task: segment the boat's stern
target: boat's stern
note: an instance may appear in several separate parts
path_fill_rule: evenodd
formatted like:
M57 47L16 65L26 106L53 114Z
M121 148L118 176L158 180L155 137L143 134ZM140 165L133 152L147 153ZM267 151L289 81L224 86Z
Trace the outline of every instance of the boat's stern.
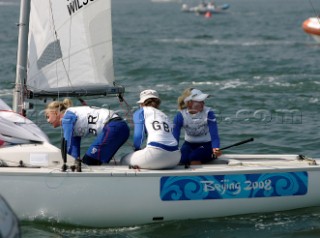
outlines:
M33 144L29 144L13 145L5 146L0 148L0 167L10 166L33 167L53 167L62 165L63 161L60 149L48 143L35 143ZM71 157L69 155L67 160L69 163L73 163L74 159Z

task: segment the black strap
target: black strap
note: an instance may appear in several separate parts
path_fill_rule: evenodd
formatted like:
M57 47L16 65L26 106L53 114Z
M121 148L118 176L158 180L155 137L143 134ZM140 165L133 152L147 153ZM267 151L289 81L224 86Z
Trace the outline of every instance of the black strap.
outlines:
M62 171L65 172L67 169L67 163L66 165L67 161L67 142L64 137L63 137L61 141L61 153L63 161Z

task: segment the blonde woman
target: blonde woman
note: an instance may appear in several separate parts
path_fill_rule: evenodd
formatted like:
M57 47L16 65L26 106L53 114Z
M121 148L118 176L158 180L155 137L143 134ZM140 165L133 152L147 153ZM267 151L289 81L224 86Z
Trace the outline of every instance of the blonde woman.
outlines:
M155 90L150 89L140 92L140 100L136 103L139 103L140 107L133 115L134 127L134 148L135 152L131 153L124 157L121 161L122 164L127 164L136 168L153 169L168 169L176 166L179 162L181 155L176 141L172 134L172 124L166 114L159 110L159 108L161 101L158 94ZM142 145L145 139L147 137L146 147L142 149Z
M130 133L127 123L118 115L114 111L106 109L86 106L72 107L72 103L70 99L66 99L62 102L58 101L54 101L47 105L47 107L45 111L48 123L50 123L54 128L62 126L65 140L67 141L67 153L74 157L76 160L80 160L80 150L81 138L90 135L92 135L96 137L86 152L82 159L82 162L88 165L100 165L103 163L108 163L121 146L127 141Z
M179 142L181 129L183 128L185 132L185 141L181 148L181 154L182 154L180 162L182 164L194 164L192 165L207 163L214 159L213 158L221 155L221 151L219 150L220 142L215 114L211 108L205 106L205 99L210 96L197 89L191 88L187 88L178 99L178 106L179 110L174 119L174 123L173 134L179 144Z

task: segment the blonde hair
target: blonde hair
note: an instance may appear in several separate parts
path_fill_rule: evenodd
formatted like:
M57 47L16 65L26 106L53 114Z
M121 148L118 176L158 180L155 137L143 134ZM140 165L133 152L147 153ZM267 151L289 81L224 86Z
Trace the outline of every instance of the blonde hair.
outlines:
M62 101L54 101L48 104L46 108L46 111L51 110L55 110L55 111L64 113L65 112L67 108L71 107L73 105L72 101L68 98L66 98Z
M178 105L178 109L181 110L185 109L186 107L187 109L187 106L185 102L184 101L185 98L191 95L191 91L195 88L188 88L186 89L185 89L181 95L182 96L179 96L177 101Z

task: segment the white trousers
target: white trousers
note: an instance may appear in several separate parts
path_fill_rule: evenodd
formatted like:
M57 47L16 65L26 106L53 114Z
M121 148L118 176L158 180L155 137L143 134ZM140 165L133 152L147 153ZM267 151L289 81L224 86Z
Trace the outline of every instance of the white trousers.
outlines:
M120 162L122 165L126 165L137 166L140 168L147 169L169 169L175 167L180 161L181 155L180 150L174 151L168 151L153 147L146 147L144 149L130 153L123 157Z

